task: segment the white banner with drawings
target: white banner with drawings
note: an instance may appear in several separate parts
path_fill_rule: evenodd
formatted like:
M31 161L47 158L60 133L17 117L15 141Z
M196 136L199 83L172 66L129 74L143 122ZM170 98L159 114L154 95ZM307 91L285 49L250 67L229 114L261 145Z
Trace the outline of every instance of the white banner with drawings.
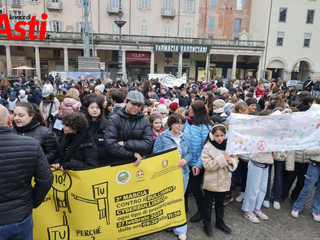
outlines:
M290 114L273 115L265 116L258 116L238 114L232 113L230 118L227 145L226 151L230 154L252 153L263 152L269 152L291 150L302 150L320 147L320 128L317 128L320 118L320 111L312 110L305 112L298 112Z

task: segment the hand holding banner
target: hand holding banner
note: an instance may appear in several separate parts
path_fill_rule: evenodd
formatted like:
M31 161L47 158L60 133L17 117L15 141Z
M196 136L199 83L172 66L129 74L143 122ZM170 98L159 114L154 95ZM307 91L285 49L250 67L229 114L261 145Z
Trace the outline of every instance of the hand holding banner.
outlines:
M179 150L170 150L169 152L146 159L136 168L133 163L114 167L105 167L81 171L69 171L63 172L59 170L53 171L54 177L54 183L46 198L40 207L34 210L33 216L34 220L34 240L46 240L99 239L103 240L110 239L128 239L148 234L168 228L186 224L182 170L177 166L180 159Z

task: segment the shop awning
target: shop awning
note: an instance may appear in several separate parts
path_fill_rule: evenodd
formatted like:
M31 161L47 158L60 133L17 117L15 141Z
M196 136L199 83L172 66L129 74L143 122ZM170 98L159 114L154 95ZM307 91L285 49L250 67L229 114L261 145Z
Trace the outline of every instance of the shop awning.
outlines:
M126 51L126 61L150 61L151 57L151 52L135 51Z

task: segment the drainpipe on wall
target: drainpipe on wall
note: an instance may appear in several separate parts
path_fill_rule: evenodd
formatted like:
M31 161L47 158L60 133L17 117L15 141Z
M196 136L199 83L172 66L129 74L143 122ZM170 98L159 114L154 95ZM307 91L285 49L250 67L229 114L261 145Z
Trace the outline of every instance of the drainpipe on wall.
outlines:
M273 0L271 0L270 8L269 13L268 29L267 34L266 43L265 50L265 54L264 58L265 57L264 61L263 72L262 77L265 78L266 65L267 55L268 46L269 40L270 31L271 19L271 14L272 10Z
M208 0L206 0L205 16L205 20L203 32L203 36L205 36L206 30L207 16L208 2Z
M178 24L177 37L179 37L179 34L180 30L179 32L180 28L180 12L181 4L181 0L179 0L178 13Z

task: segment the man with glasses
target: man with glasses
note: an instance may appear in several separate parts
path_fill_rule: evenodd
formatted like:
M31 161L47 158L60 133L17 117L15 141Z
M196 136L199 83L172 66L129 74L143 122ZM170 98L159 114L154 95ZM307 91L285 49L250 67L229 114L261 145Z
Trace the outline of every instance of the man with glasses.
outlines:
M144 116L141 110L144 104L144 97L140 92L134 91L130 91L126 97L125 102L125 107L116 112L110 117L105 130L105 141L106 149L109 155L108 159L111 165L119 165L134 161L136 166L138 166L142 160L142 156L148 154L151 150L153 141L152 132L149 122Z

